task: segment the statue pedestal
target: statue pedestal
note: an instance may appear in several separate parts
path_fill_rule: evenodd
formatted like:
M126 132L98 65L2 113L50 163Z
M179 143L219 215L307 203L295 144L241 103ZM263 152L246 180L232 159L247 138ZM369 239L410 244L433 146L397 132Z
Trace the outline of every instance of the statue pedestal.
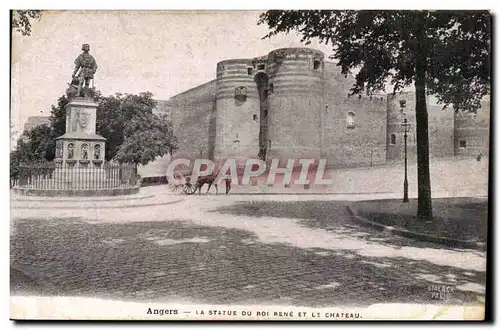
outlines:
M96 112L98 105L93 99L89 98L75 97L67 104L65 108L66 112L66 134L71 133L80 133L95 134L96 124Z
M66 113L66 133L56 139L56 154L55 161L61 163L69 168L75 166L79 168L97 168L96 162L104 163L105 142L105 138L96 134L96 112L98 104L89 98L74 97L65 107Z

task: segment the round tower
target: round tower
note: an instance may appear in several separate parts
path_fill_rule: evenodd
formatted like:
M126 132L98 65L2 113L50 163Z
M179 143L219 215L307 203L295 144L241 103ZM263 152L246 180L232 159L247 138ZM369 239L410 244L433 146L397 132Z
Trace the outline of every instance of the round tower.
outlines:
M268 158L288 159L293 158L319 158L320 154L321 110L323 106L324 72L324 54L319 51L307 48L285 48L275 50L269 53L268 58L267 70L269 75L268 100L269 111L268 118Z
M233 59L224 61L217 63L216 100L216 130L214 160L222 160L228 158L244 159L250 157L257 157L259 150L259 130L260 124L259 117L259 97L256 85L254 79L254 71L252 60L248 59Z

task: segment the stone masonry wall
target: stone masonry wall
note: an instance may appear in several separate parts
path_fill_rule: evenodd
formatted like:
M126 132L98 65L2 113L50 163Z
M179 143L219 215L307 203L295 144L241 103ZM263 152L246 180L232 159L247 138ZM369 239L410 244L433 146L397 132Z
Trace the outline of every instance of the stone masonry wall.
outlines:
M410 160L416 160L417 147L415 105L416 102L415 93L398 93L395 95L387 95L387 161L404 160L404 135L401 124L405 116L410 126L407 139L407 153ZM450 109L443 111L441 106L429 105L429 100L427 100L429 143L429 149L430 157L435 157L452 156L454 153L454 118L453 111Z
M174 133L178 140L179 147L178 151L174 154L174 158L180 158L184 157L191 158L201 157L206 158L210 156L213 152L213 145L210 144L209 136L213 135L210 130L214 130L213 125L213 119L215 107L215 95L216 81L214 80L172 97L172 111L171 115Z
M288 48L272 51L268 57L268 63L269 83L272 87L269 93L269 112L268 121L270 146L268 152L268 157L284 159L305 157L310 158L319 158L320 154L321 109L323 104L324 66L324 53L315 50L304 48Z
M490 99L485 99L481 104L481 108L477 110L477 114L467 113L462 112L455 115L455 134L454 149L456 155L464 155L477 156L480 152L484 155L489 155L490 123Z
M254 80L254 74L251 59L234 59L220 62L217 65L217 77L215 98L216 100L216 112L215 125L216 129L214 158L218 160L224 159L228 157L235 158L239 158L256 157L259 151L260 103L256 84Z
M454 111L450 108L443 110L441 106L430 105L428 108L429 136L429 147L430 157L437 157L454 156Z
M354 77L342 75L338 66L324 60L324 54L316 50L304 48L285 48L275 50L260 58L227 60L217 63L217 79L177 95L158 107L170 114L175 134L179 141L179 150L173 157L199 157L221 159L228 157L256 157L259 149L259 127L262 115L259 96L255 79L256 75L265 75L268 79L266 107L269 143L268 158L310 157L327 159L327 164L333 167L371 166L389 161L402 161L404 156L404 134L401 124L405 116L410 124L407 141L409 160L416 159L415 93L409 93L371 96L347 96L354 82ZM452 110L443 111L440 106L428 106L430 158L457 155L476 155L480 152L487 155L489 146L489 112L490 106L488 100L476 115L455 115Z
M353 78L349 76L347 78L341 74L340 69L335 63L325 62L325 74L324 103L322 113L321 151L322 157L327 159L327 164L334 167L361 166L366 166L385 163L386 129L386 102L385 97L364 97L354 96L348 97L348 93L354 82Z

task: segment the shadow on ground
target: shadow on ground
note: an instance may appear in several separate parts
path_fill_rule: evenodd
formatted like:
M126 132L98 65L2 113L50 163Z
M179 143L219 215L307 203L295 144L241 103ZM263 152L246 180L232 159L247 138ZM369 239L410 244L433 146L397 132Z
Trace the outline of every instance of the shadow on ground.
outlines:
M415 261L402 258L362 257L348 250L302 249L282 244L263 244L250 232L219 227L204 227L181 221L118 223L92 223L79 219L54 219L50 221L33 219L14 219L14 233L11 237L11 268L16 269L11 276L11 294L30 294L80 296L139 301L172 301L186 299L192 302L208 304L256 304L270 302L277 304L314 307L337 306L362 306L377 303L452 303L456 304L475 303L485 295L474 292L455 290L443 301L434 301L427 287L441 280L455 287L469 283L484 285L486 273L436 265L425 261ZM305 220L304 225L323 227L327 224ZM266 213L265 206L257 212ZM287 210L293 215L294 208Z
M356 213L367 219L383 225L393 226L424 234L450 238L461 240L468 240L486 244L488 229L488 200L485 198L441 198L433 200L433 213L434 217L432 221L426 222L416 217L418 202L416 199L410 199L408 203L403 203L399 200L390 199L386 200L374 200L355 202L352 206Z
M383 233L375 229L364 227L353 222L352 216L347 210L347 206L354 208L365 201L358 202L336 201L324 201L310 200L308 201L257 201L239 202L229 206L217 208L214 212L238 216L257 217L268 217L296 219L299 224L305 227L321 229L351 236L363 237L366 241L375 241L379 244L395 247L407 246L414 247L427 247L457 251L465 251L462 249L457 249L409 238Z

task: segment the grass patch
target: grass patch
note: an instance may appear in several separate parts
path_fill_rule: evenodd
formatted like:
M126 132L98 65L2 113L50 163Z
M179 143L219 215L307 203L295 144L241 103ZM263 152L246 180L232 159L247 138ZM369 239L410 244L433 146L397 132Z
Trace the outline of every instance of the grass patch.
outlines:
M418 203L416 199L412 199L409 203L404 203L400 200L378 200L364 201L353 203L353 210L361 216L371 221L378 223L428 235L444 237L462 240L473 240L479 242L486 243L487 237L488 211L488 203L487 199L477 198L444 198L433 200L433 213L434 217L432 221L426 222L421 220L416 217Z

